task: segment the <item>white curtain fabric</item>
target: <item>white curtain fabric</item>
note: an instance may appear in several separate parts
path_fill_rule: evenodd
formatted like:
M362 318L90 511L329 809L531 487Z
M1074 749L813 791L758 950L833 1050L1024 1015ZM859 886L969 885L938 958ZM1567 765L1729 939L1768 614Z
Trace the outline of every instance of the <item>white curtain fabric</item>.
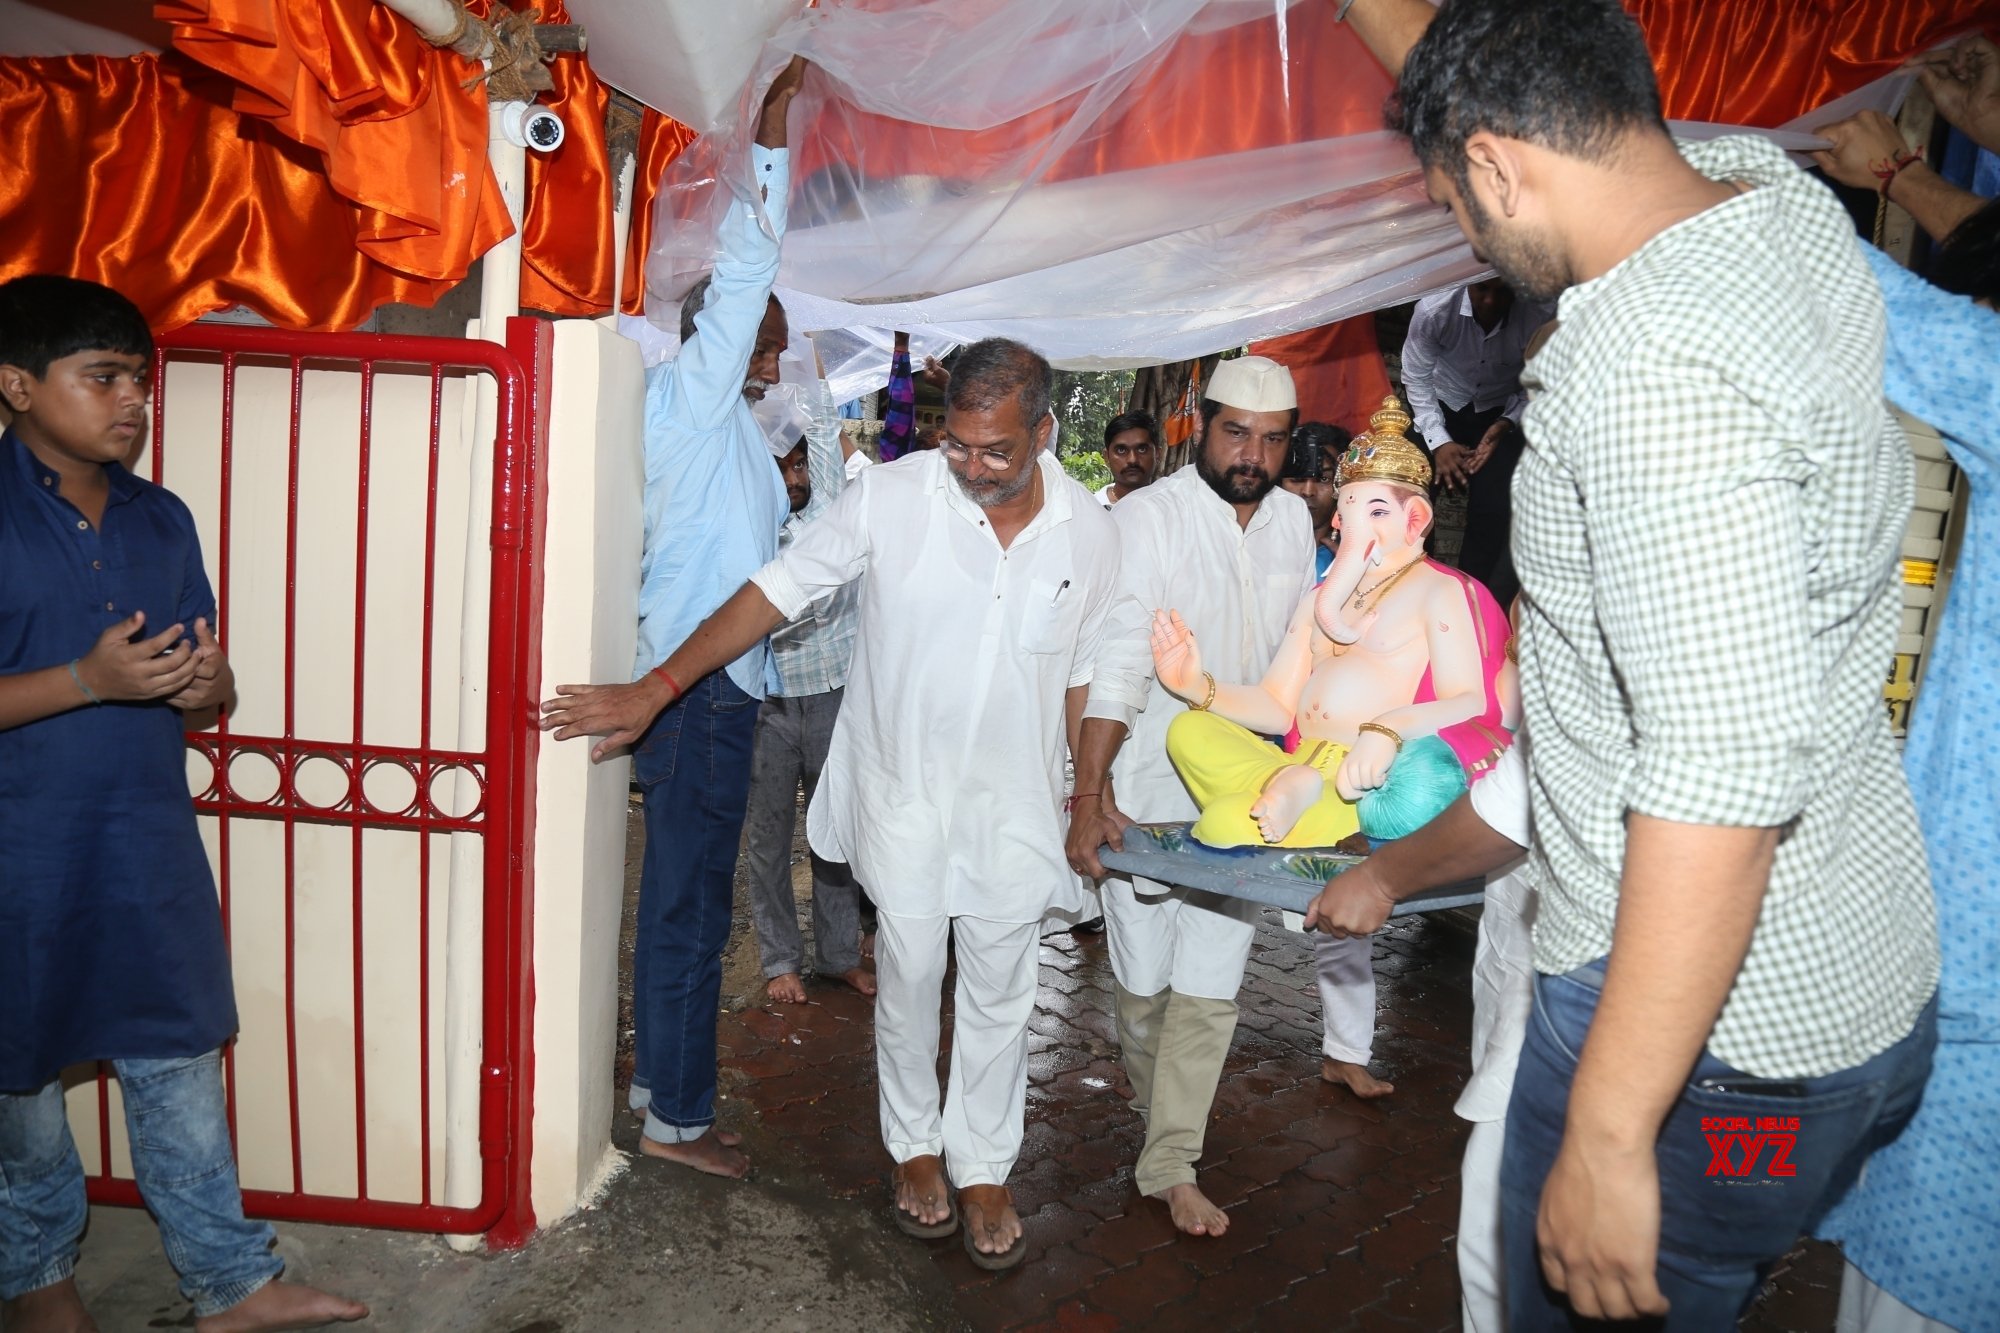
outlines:
M1412 154L1373 114L1391 85L1349 30L1280 0L837 0L795 16L772 35L738 99L735 124L693 143L663 181L647 270L649 318L671 327L681 294L710 265L715 221L730 189L747 192L747 143L763 89L795 52L816 66L792 111L793 198L778 291L797 331L849 330L827 370L844 367L838 392L861 392L887 381L886 332L899 327L916 333L915 356L994 334L1021 339L1066 368L1119 368L1186 359L1412 300L1483 274L1447 212L1430 204ZM1247 22L1270 47L1250 81L1265 104L1242 114L1267 142L1231 143L1229 151L1191 158L1155 132L1184 98L1216 103L1217 43L1233 41L1237 69ZM1788 149L1811 147L1810 128L1861 106L1894 109L1908 79L1886 79L1775 133ZM1330 98L1362 132L1312 139L1308 127L1326 122ZM1694 138L1728 131L1727 127L1677 126Z

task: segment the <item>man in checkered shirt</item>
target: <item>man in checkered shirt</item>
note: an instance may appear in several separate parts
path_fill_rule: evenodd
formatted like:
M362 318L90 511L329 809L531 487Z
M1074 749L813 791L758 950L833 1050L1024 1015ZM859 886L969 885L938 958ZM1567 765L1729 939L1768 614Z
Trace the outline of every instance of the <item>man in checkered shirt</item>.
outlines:
M1447 0L1434 18L1424 0L1349 0L1339 8L1401 79L1390 118L1416 149L1433 200L1450 207L1477 251L1528 300L1560 298L1558 332L1528 364L1527 450L1515 478L1514 556L1524 590L1519 640L1537 891L1535 1008L1509 1111L1502 1185L1509 1328L1566 1328L1569 1312L1614 1319L1667 1312L1669 1329L1730 1328L1768 1270L1915 1109L1935 1039L1936 932L1923 848L1880 694L1898 623L1897 556L1914 489L1910 455L1882 402L1883 307L1843 207L1767 142L1743 137L1678 147L1668 135L1642 34L1612 0Z

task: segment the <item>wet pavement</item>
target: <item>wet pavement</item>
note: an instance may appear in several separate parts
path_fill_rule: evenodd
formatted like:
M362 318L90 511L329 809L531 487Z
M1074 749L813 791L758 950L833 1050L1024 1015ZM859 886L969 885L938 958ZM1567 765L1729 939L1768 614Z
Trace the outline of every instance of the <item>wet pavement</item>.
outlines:
M1234 1041L1208 1130L1199 1183L1232 1219L1222 1238L1180 1238L1161 1204L1138 1195L1131 1180L1144 1129L1120 1091L1109 961L1102 935L1052 934L1041 942L1041 991L1031 1028L1026 1143L1010 1184L1027 1231L1028 1253L1020 1269L997 1277L972 1265L958 1240L901 1243L926 1255L949 1287L954 1318L974 1330L1261 1329L1455 1330L1460 1326L1454 1244L1459 1197L1457 1173L1467 1128L1450 1109L1469 1071L1471 916L1453 913L1396 922L1375 941L1379 1017L1374 1072L1396 1084L1391 1097L1367 1103L1319 1079L1320 1020L1309 945L1272 918L1257 933ZM732 1118L776 1146L784 1166L820 1180L830 1199L866 1214L893 1236L887 1158L878 1134L870 1002L843 986L809 981L805 1006L760 1004L753 941L739 926L728 973L742 993L721 1023L722 1083ZM1808 1246L1792 1257L1742 1326L1757 1333L1820 1333L1834 1325L1838 1256L1825 1246Z
M1390 1099L1366 1104L1319 1081L1317 997L1305 940L1270 923L1259 931L1242 1000L1242 1017L1208 1133L1201 1183L1232 1218L1221 1239L1179 1238L1159 1204L1138 1196L1130 1180L1142 1130L1120 1089L1103 937L1054 935L1043 940L1040 1003L1032 1024L1026 1146L1011 1183L1027 1225L1027 1262L999 1277L975 1268L956 1239L925 1244L895 1230L878 1127L870 1003L844 987L809 980L807 1005L767 1006L746 911L740 910L725 961L720 1110L757 1163L752 1180L730 1183L636 1156L592 1208L561 1220L514 1254L456 1254L433 1236L282 1224L280 1247L294 1276L368 1301L376 1315L364 1328L429 1333L767 1333L825 1330L1265 1330L1454 1330L1459 1326L1453 1249L1464 1126L1449 1111L1467 1071L1472 935L1465 920L1450 914L1398 924L1376 939L1380 1018L1375 1070L1397 1084ZM134 1210L94 1209L78 1283L105 1330L190 1327L193 1321L147 1217ZM1838 1254L1815 1244L1794 1255L1742 1327L1752 1333L1830 1333L1837 1301ZM627 894L626 977L641 832L634 817ZM637 1123L620 1113L612 1137L628 1154L636 1147ZM620 1081L629 1075L629 995L625 996ZM802 850L795 885L806 892Z

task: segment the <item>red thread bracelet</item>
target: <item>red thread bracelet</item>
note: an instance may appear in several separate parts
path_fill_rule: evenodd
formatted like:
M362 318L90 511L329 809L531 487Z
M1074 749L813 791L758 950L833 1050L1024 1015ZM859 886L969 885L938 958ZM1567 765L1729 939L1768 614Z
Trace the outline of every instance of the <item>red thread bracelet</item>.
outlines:
M666 670L664 663L652 669L649 674L655 675L662 679L670 688L673 692L673 698L677 699L683 696L684 691L680 685Z
M1913 150L1905 149L1898 152L1886 166L1877 166L1871 163L1870 170L1879 180L1878 192L1886 198L1893 181L1907 167L1922 160L1924 155L1921 149Z
M1064 805L1065 814L1072 812L1077 802L1083 799L1101 796L1101 792L1091 792L1087 793L1076 793L1067 798Z

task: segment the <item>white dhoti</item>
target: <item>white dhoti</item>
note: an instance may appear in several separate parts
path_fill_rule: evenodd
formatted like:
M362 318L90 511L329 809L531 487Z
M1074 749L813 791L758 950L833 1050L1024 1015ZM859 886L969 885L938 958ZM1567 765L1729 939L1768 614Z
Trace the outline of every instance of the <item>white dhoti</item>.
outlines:
M969 916L908 917L878 910L875 1023L882 1135L892 1158L900 1163L922 1155L941 1155L954 1186L1005 1185L1023 1141L1028 1023L1034 1009L1038 967L1038 924L992 922ZM942 985L954 940L957 974L949 1086L941 1099L936 1070L941 1024Z
M1535 900L1521 861L1488 878L1472 970L1473 1013L1472 1074L1453 1111L1474 1124L1461 1168L1461 1211L1456 1242L1465 1333L1504 1333L1505 1319L1500 1230L1500 1178L1507 1108L1532 1006L1533 967L1531 929ZM1494 830L1524 846L1529 838L1525 766L1517 746L1470 791L1475 812Z
M1531 932L1527 912L1533 905L1523 866L1517 866L1488 880L1472 971L1474 1017L1471 1056L1473 1072L1453 1111L1474 1124L1461 1169L1461 1207L1457 1243L1464 1327L1468 1333L1503 1333L1505 1308L1501 1284L1500 1223L1500 1175L1507 1107L1532 1005Z
M1369 936L1338 938L1322 932L1314 932L1316 978L1323 1011L1323 1054L1330 1059L1366 1066L1371 1058L1376 1015L1376 982L1372 962L1373 939Z

